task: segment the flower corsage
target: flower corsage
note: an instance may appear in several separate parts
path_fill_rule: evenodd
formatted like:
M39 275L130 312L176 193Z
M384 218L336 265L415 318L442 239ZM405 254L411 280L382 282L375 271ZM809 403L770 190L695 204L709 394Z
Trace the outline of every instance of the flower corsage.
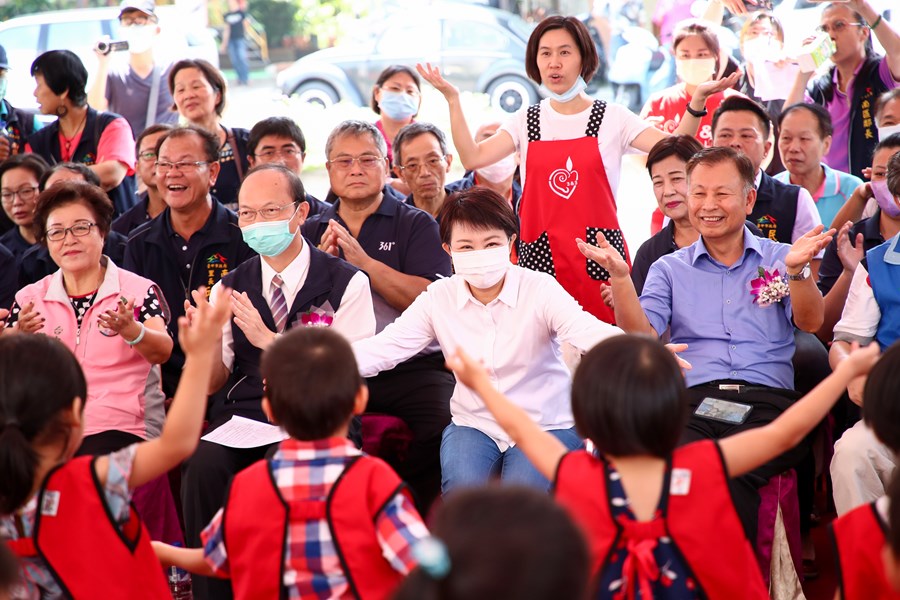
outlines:
M761 266L758 269L759 277L754 279L749 282L750 288L750 292L753 297L753 302L764 308L771 306L773 304L780 302L790 294L790 290L787 282L784 277L776 267L769 270Z
M312 307L307 311L298 316L299 325L305 327L329 327L333 324L335 311L327 300L321 307Z

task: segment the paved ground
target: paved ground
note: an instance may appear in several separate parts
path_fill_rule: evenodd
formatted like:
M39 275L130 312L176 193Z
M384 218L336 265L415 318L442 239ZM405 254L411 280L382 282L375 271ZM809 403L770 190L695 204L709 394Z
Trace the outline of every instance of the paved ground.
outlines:
M227 125L250 128L256 122L269 116L279 115L292 117L299 123L307 139L307 156L303 177L304 184L316 197L324 197L329 187L324 165L324 144L328 134L335 125L344 119L353 118L374 121L378 117L369 109L344 103L326 110L301 105L282 96L275 86L274 80L275 66L266 71L253 71L249 87L236 87L233 71L224 71L230 83L223 122ZM649 234L650 214L656 205L642 158L638 156L629 156L624 160L618 193L619 217L632 256ZM425 84L420 120L433 122L449 133L449 118L446 104L441 95ZM505 114L487 107L486 96L465 93L462 101L472 129L489 120L505 120ZM452 167L448 182L459 178L464 174L461 166L457 160ZM608 97L609 89L600 89L597 97Z

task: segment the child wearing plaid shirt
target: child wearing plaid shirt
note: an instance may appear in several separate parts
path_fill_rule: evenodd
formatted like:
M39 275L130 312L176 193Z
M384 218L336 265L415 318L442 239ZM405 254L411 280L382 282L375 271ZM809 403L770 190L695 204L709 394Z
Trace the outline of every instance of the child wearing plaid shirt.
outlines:
M368 395L349 344L337 334L324 328L298 328L277 339L263 355L260 371L267 385L262 407L271 420L281 425L290 435L271 458L257 463L235 476L225 504L203 532L203 549L181 549L154 543L160 561L202 575L232 578L235 598L279 598L284 591L288 598L388 598L402 578L416 566L411 547L428 533L404 485L386 463L361 453L345 438L351 417L364 411Z

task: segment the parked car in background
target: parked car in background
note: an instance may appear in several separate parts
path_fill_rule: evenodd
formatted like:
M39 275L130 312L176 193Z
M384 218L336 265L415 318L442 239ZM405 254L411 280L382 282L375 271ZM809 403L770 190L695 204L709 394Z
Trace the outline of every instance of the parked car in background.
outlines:
M371 21L368 38L317 51L300 59L276 76L277 85L285 95L298 97L300 101L327 106L345 100L361 106L369 104L372 88L380 72L391 64L413 65L418 62L430 62L439 66L445 77L462 91L487 93L492 105L510 113L539 100L538 86L527 77L524 62L526 44L534 25L511 13L478 5L433 3L422 8L396 12L384 19Z
M115 40L120 39L119 33L118 8L106 8L51 11L17 17L0 23L0 44L6 49L11 67L6 98L15 106L23 108L37 108L33 93L35 84L30 72L31 62L46 50L67 49L77 54L91 75L97 70L97 59L93 49L97 42L106 37ZM166 5L157 8L161 33L157 48L157 59L163 64L183 58L203 58L218 66L219 62L216 40L212 31L197 23L202 23L176 6ZM116 59L127 60L126 52L119 52Z

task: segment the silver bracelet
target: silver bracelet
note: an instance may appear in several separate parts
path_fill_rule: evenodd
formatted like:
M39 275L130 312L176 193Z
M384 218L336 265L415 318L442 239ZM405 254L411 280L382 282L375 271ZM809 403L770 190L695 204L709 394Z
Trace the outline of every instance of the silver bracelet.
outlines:
M134 340L130 341L123 339L127 345L132 346L136 345L142 341L144 337L146 332L146 328L143 322L138 322L140 326L140 332Z

